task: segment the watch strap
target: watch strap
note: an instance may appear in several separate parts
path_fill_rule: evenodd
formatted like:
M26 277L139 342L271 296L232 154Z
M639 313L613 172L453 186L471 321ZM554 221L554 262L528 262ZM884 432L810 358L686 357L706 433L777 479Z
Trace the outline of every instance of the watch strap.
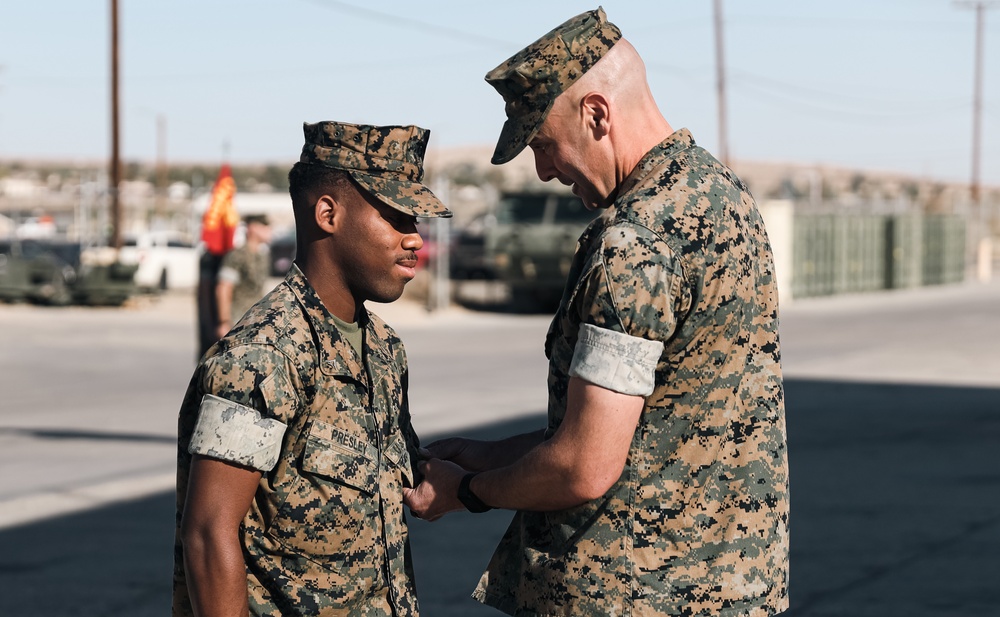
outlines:
M472 478L479 474L474 473L467 473L461 480L458 489L457 497L462 504L466 507L469 512L476 513L481 513L493 509L472 492L470 485Z

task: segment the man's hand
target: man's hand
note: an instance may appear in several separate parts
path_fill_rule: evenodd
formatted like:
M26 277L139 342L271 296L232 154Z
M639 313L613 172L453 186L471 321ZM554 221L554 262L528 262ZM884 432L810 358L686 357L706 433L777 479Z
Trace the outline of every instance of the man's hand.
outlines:
M464 506L457 497L459 483L467 471L455 463L438 459L431 459L418 465L425 479L414 489L403 488L404 503L409 507L415 517L429 521L435 521L450 512L465 510Z
M434 458L444 461L450 461L469 471L483 471L489 468L487 461L487 442L457 437L435 441L424 448L427 459Z
M421 449L421 455L425 458L436 458L453 462L469 471L478 472L487 471L510 465L544 440L544 428L531 432L513 436L499 441L486 441L457 437L438 440Z

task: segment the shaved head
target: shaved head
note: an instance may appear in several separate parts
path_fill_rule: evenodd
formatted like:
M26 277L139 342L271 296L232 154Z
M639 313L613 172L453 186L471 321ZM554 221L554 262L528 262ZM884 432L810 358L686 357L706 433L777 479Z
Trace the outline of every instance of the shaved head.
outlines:
M634 47L622 38L593 66L556 99L544 122L529 144L535 156L536 172L543 181L554 179L573 187L574 192L590 207L604 207L610 204L619 186L635 167L644 155L673 132L656 105L646 79L645 65Z
M649 119L656 118L662 119L647 82L645 65L635 48L625 39L621 39L588 71L583 75L558 98L553 108L562 107L561 113L568 109L577 108L588 94L597 93L604 95L615 110L617 115L625 115L632 126L646 125Z

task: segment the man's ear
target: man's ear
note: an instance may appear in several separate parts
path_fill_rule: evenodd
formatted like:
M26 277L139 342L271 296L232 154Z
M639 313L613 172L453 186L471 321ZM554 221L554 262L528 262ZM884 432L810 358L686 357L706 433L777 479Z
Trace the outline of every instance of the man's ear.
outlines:
M314 206L315 221L318 228L328 234L334 233L339 222L343 215L341 206L331 195L325 194L318 198Z
M599 139L606 136L610 133L611 119L611 107L609 99L603 94L599 92L590 92L583 97L580 103L582 112L587 123L587 127L593 134L595 138Z

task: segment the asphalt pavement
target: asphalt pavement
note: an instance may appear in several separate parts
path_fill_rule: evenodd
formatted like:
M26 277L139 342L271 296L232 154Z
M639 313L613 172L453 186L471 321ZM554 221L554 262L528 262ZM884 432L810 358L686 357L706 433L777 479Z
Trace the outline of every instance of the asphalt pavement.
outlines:
M995 454L1000 437L1000 285L995 282L796 302L781 308L791 483L791 611L795 616L954 616L997 614L1000 565L1000 465ZM0 616L149 616L168 614L173 521L172 464L175 413L194 362L193 310L185 296L171 296L119 309L49 309L0 305L0 446L0 576ZM543 425L545 362L540 348L548 318L454 308L432 315L410 302L375 309L400 330L409 352L415 424L426 440L454 432L484 438L507 436ZM510 517L509 511L454 515L435 523L412 521L411 534L422 613L430 617L496 615L468 597Z

